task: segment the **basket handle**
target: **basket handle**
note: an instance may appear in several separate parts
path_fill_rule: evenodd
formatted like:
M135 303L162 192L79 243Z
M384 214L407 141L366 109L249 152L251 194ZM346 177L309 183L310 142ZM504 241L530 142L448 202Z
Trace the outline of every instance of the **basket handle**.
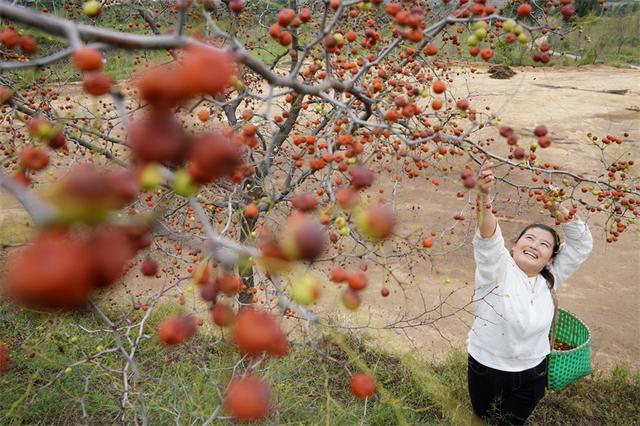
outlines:
M551 294L554 305L554 312L551 327L551 333L549 337L550 349L550 353L548 357L547 364L547 387L550 388L551 386L551 378L549 372L550 365L549 364L551 361L551 353L553 352L554 348L556 333L556 327L558 312L558 302L557 295L554 288L553 284L547 282L548 287Z
M549 339L550 345L550 349L552 352L555 343L556 331L556 326L558 310L558 302L557 295L553 286L547 283L551 294L554 305L554 312L551 327L551 333Z

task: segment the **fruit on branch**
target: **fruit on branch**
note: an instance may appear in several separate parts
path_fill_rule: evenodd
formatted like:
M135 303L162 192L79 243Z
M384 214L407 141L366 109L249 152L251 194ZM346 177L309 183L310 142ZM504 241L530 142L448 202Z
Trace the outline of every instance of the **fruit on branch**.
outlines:
M339 266L331 268L330 277L331 281L335 282L336 283L342 283L346 281L347 281L348 275L348 274L345 268L340 266Z
M164 181L164 179L159 164L152 163L143 167L140 172L138 179L139 184L143 189L150 190L154 190L161 185Z
M476 181L470 168L464 168L461 172L460 177L463 182L464 187L468 189L471 189L475 187L476 183Z
M374 394L376 387L375 379L369 375L364 373L360 373L352 375L350 382L351 390L352 394L358 398L363 399L371 396Z
M255 203L252 203L248 205L243 209L243 214L245 218L250 219L257 217L259 213L259 210Z
M90 1L86 1L83 5L83 12L86 16L91 17L96 17L100 15L101 11L101 7L100 3L96 0L88 0Z
M358 292L348 287L342 294L342 300L343 304L347 309L351 310L355 310L360 306L361 302L361 298Z
M76 49L71 58L72 62L76 69L83 72L92 71L98 71L102 69L103 65L103 56L101 52L96 49L88 47L83 47Z
M232 327L232 338L239 351L243 354L256 355L266 352L274 355L278 355L282 354L281 346L284 335L276 321L270 313L252 308L243 308L238 313Z
M87 253L85 245L60 232L42 233L34 239L33 244L12 254L5 282L8 296L16 302L28 307L47 309L70 309L82 306L87 300L91 290L92 272L90 264L84 260Z
M296 12L292 9L290 8L287 8L280 10L277 16L279 26L285 27L289 25L296 16Z
M267 241L262 243L260 247L261 255L259 260L263 267L269 271L276 272L282 272L288 270L290 267L290 259L285 252L280 244L275 241Z
M192 276L194 282L198 285L204 285L209 283L211 278L211 269L208 263L202 263L193 269Z
M159 266L158 268L158 263L154 260L150 258L145 258L141 266L141 273L145 276L150 277L155 276L158 272Z
M244 9L244 5L242 1L240 0L231 0L229 3L229 8L232 12L236 14L240 14Z
M174 2L173 7L174 11L186 10L191 6L192 2L192 0L174 0Z
M101 288L109 286L117 280L123 274L126 264L136 255L136 251L125 232L116 228L103 228L95 231L88 237L85 243L87 255L85 257L90 265L93 277L92 285Z
M107 94L110 92L112 85L112 81L110 77L104 74L97 72L86 73L83 79L83 85L85 92L93 96L102 96Z
M120 226L119 228L128 238L134 250L141 250L150 246L152 241L152 236L149 229L147 225L127 225L125 226Z
M532 56L534 62L541 62L546 64L546 63L550 62L551 58L549 54L547 53L534 52Z
M52 201L59 207L59 215L58 219L66 223L77 221L88 223L96 223L102 221L112 209L119 209L130 203L137 195L139 188L134 174L129 171L102 171L88 163L83 163L76 166L63 178L54 192Z
M184 50L184 56L181 65L162 66L147 72L137 78L140 97L154 108L160 110L166 110L193 96L206 94L215 96L231 84L234 68L234 62L232 56L225 51L193 45L189 45Z
M525 149L521 147L516 147L513 152L513 154L514 158L519 159L519 160L524 158L526 153L525 154Z
M545 125L538 125L534 130L534 132L535 136L540 137L547 135L548 131Z
M174 177L171 183L171 186L175 193L181 196L186 197L191 197L197 193L198 189L198 185L192 178L189 172L185 169L179 169L174 173Z
M207 94L213 96L217 95L230 84L233 73L234 63L232 56L225 51L209 49L197 46L188 46L185 50L184 60L180 75L192 95L197 94Z
M431 238L425 238L422 242L422 244L423 248L428 249L432 248L433 244L433 242Z
M262 419L268 416L270 409L270 393L268 387L258 378L254 374L250 374L244 377L235 378L229 386L224 399L224 407L229 414L234 420L242 422L250 422Z
M295 260L313 260L319 256L324 249L326 236L322 225L316 222L307 216L300 213L293 213L289 218L287 225L282 237L281 244L283 250L288 258Z
M528 3L522 3L517 9L517 13L519 17L528 17L531 15L532 11L532 6Z
M154 109L162 112L166 114L168 110L174 107L191 95L190 90L181 73L181 69L177 67L162 66L148 71L136 78L136 84L138 88L138 93L141 99L147 103Z
M240 277L235 274L231 272L225 272L217 277L215 281L216 290L227 296L234 296L240 291L242 284Z
M273 23L269 28L268 32L271 37L277 41L280 37L282 33L282 27L277 23Z
M5 30L0 30L0 43L4 45L8 49L12 49L18 45L20 40L20 37L16 31L12 29L7 29Z
M62 181L57 195L59 199L63 199L79 203L95 203L104 204L112 208L117 209L125 206L134 200L140 190L134 174L129 170L101 170L90 164L84 163L76 166L68 173Z
M218 294L216 286L212 283L206 283L200 287L200 295L203 300L208 301L216 302Z
M388 15L395 17L402 9L402 5L399 3L388 3L386 6L385 10Z
M489 48L485 48L480 51L480 55L483 60L488 61L492 58L493 54L493 50Z
M232 308L225 304L217 303L213 305L211 311L212 319L215 324L221 327L225 327L231 325L235 319L235 314L232 309Z
M320 286L317 280L309 274L305 274L303 275L295 276L291 281L291 297L294 302L305 306L316 302L320 294Z
M434 43L430 43L423 49L423 53L428 56L433 56L437 54L438 52L438 48L436 44Z
M303 7L300 11L299 16L300 20L304 23L306 23L310 21L312 17L312 13L310 9L306 7Z
M546 148L550 146L551 142L548 136L542 136L538 138L537 144L542 148Z
M508 33L512 33L516 27L517 26L517 22L516 21L512 19L509 19L505 21L504 22L502 25L503 30Z
M292 206L302 212L307 212L315 210L318 204L317 198L311 193L305 192L306 193L299 194L292 198L291 200Z
M234 172L242 165L242 153L239 147L233 143L230 139L220 132L208 132L200 135L193 143L189 156L190 162L189 167L189 171L193 179L198 183L204 184L221 178L233 176Z
M251 123L248 123L243 127L242 132L243 136L248 137L252 137L256 135L257 130L256 126Z
M64 132L61 131L57 133L56 132L55 136L50 139L47 143L49 147L55 150L55 149L59 149L65 146L66 142L66 138Z
M197 325L196 318L192 315L187 315L183 316L180 316L176 318L167 319L161 322L158 327L157 334L158 340L165 345L175 345L180 344L192 337L197 332Z
M564 20L568 20L572 17L575 12L575 6L571 3L567 4L565 4L561 9L561 13L562 15Z
M461 110L464 111L466 111L469 107L469 101L466 99L458 99L456 102L456 107Z
M374 180L374 174L367 168L363 166L354 166L349 168L349 174L351 178L351 185L353 189L357 190L370 187Z
M5 86L0 85L0 106L4 105L6 103L10 100L14 93L14 91L9 88Z
M38 138L47 140L53 137L57 131L54 125L50 123L47 119L41 116L36 116L28 118L26 125L29 135Z
M499 134L503 137L507 138L515 133L511 127L503 126L499 128Z
M203 123L209 120L210 116L210 114L209 110L204 109L200 111L199 111L197 115L198 119Z
M279 43L283 46L288 46L292 43L293 39L293 38L292 34L287 31L282 31L278 38Z
M33 170L40 170L46 167L49 163L49 155L45 152L37 148L27 146L23 149L20 154L20 165L25 168Z
M350 288L355 291L360 291L364 289L368 286L368 278L366 274L362 271L357 271L348 274L347 278L347 282Z
M366 237L377 240L388 238L392 233L395 225L395 215L393 211L389 206L381 204L373 204L355 213L355 222L359 232Z
M433 92L437 94L441 94L445 92L446 88L446 84L441 80L437 80L433 85L432 88Z
M131 124L128 135L130 147L136 160L141 162L178 163L184 160L190 145L190 141L180 122L172 113L166 112L152 112L151 114Z
M393 109L391 109L386 112L384 117L386 121L393 123L397 121L399 117L399 115L397 111Z
M335 195L336 201L340 206L341 208L346 209L350 209L357 205L359 201L359 196L357 191L351 188L341 188L335 191Z
M19 40L19 44L22 51L26 54L33 54L37 52L37 42L33 37L29 36L22 36Z

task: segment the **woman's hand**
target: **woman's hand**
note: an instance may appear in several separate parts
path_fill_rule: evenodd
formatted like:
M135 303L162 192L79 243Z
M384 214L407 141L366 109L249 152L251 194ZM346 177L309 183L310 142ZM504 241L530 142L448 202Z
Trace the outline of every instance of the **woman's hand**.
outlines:
M545 209L547 209L556 220L557 224L561 223L570 222L579 219L576 214L576 210L575 207L569 210L563 206L553 198L553 194L558 192L559 188L549 185L547 194L549 197L549 201L545 205Z
M488 195L494 187L494 182L495 180L492 169L493 163L492 161L486 161L482 166L479 175L477 186L479 191L483 194Z

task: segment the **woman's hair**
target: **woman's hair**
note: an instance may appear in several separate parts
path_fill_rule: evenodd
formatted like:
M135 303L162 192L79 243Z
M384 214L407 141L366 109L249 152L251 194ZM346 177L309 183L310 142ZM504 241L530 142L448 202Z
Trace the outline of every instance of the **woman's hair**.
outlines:
M533 228L538 228L548 232L553 236L554 241L551 258L554 258L558 252L560 247L560 238L557 232L551 227L547 225L543 224L530 224L523 229L518 236L515 241L515 242L519 241L522 236L529 230ZM549 288L554 288L555 280L550 270L545 266L540 273L544 277L548 284Z

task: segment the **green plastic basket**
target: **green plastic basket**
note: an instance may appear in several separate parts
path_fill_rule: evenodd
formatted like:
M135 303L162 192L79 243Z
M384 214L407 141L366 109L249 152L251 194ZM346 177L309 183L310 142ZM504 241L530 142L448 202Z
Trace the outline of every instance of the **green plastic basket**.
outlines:
M562 351L552 350L548 357L548 384L549 388L555 391L560 391L572 382L588 375L592 373L590 351L591 334L589 328L576 316L563 309L558 309L558 314L556 325L556 341L560 341L575 347L574 349Z

